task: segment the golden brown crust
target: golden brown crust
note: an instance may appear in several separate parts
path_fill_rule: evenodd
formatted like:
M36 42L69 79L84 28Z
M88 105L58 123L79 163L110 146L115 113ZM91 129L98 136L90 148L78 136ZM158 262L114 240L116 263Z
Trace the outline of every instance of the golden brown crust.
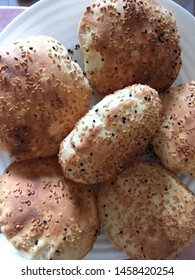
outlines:
M49 158L45 159L36 159L29 161L18 162L13 163L6 169L1 178L0 183L0 229L16 248L29 258L34 259L80 259L84 257L92 247L96 239L96 235L99 225L96 202L96 198L91 188L80 184L65 180L56 158Z
M91 99L91 89L80 68L77 64L71 61L65 48L57 41L51 37L43 36L31 36L14 42L0 48L0 147L7 152L17 160L23 160L40 156L44 157L57 154L60 141L71 131L78 119L86 113Z
M177 177L162 166L155 163L139 162L130 167L121 174L115 179L101 185L100 191L98 197L98 206L101 223L107 235L116 246L125 253L134 259L169 259L189 246L195 238L195 196L186 186L181 184Z
M161 97L164 110L164 122L160 126L158 132L155 136L152 143L155 151L160 158L163 165L169 169L176 173L181 172L187 175L195 176L195 81L188 82L190 83L177 86L170 89L165 93Z
M91 84L99 93L106 95L114 91L136 83L147 84L161 92L169 88L178 75L181 65L181 49L179 45L179 36L176 23L170 12L161 7L157 1L153 1L139 0L135 1L131 0L118 0L114 1L110 0L98 0L86 8L79 25L78 32L81 48L84 54L86 74Z
M59 153L59 160L65 176L71 180L88 184L93 184L105 181L111 178L126 167L131 162L132 162L144 151L152 137L155 133L161 121L162 109L160 99L157 92L148 86L140 85L134 85L117 91L113 94L107 96L97 104L78 122L73 130L61 143Z

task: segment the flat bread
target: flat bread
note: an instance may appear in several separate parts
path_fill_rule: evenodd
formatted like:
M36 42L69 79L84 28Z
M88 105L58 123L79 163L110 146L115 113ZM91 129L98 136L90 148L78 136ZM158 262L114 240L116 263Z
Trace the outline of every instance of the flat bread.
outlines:
M190 245L195 238L195 196L186 186L182 184L176 176L159 164L146 162L139 162L131 166L116 178L101 185L100 191L98 197L98 207L101 222L106 234L116 247L134 259L170 259L177 254L181 252Z
M176 22L171 13L154 0L103 0L97 0L86 8L81 18L78 29L78 33L81 49L84 55L85 70L89 81L93 88L103 95L113 93L114 91L136 83L147 84L158 91L162 92L170 87L176 78L181 68L181 56L180 37Z
M2 232L14 246L18 250L29 259L81 259L91 250L95 241L99 226L96 199L95 195L90 187L69 181L65 180L60 167L56 158L48 158L46 159L35 159L30 161L16 162L12 163L5 171L0 180L0 228Z

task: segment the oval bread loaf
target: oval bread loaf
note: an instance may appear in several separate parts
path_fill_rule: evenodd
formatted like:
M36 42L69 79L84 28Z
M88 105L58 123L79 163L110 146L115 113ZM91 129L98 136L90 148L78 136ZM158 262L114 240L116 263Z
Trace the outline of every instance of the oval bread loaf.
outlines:
M107 235L117 248L125 253L133 259L170 259L189 246L195 239L195 196L187 187L180 182L176 176L159 164L144 162L140 162L133 165L127 169L116 178L109 181L101 185L98 197L98 206L100 221Z
M99 222L95 195L90 187L70 181L65 179L59 164L57 158L47 158L45 159L36 159L20 162L14 162L4 172L0 180L0 228L7 238L14 246L18 250L29 259L82 259L91 249L96 239L96 234L99 228Z
M107 96L97 104L78 122L72 132L61 142L59 154L59 161L62 167L65 176L73 181L80 182L87 184L103 182L111 178L126 167L130 163L135 160L136 157L142 153L155 133L161 121L162 106L157 92L148 86L137 84L115 92L115 93Z
M78 33L81 49L84 55L85 69L90 84L100 93L104 95L111 93L114 91L136 83L148 84L153 88L160 92L169 88L176 78L181 68L181 51L179 34L176 23L171 13L154 0L98 0L87 7L80 21Z
M78 64L70 60L67 50L56 40L47 36L31 36L20 39L16 41L0 47L0 149L9 153L12 157L18 161L32 158L52 156L58 154L59 145L62 140L72 129L77 121L87 112L91 99L91 89L87 80Z
M164 120L160 126L157 133L154 138L152 142L154 150L159 157L163 165L172 171L176 173L181 172L186 175L195 176L195 81L192 81L186 84L179 85L176 87L170 88L167 92L163 94L161 98L164 111Z

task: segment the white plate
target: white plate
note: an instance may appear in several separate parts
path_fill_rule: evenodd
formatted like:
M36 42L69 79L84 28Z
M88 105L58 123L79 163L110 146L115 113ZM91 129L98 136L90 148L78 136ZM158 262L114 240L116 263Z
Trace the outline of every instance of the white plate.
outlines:
M0 35L0 45L27 35L46 35L54 37L62 43L68 49L73 49L78 42L77 35L77 28L79 20L86 6L94 1L92 0L60 0L56 1L50 0L43 0L30 7L9 24L6 28ZM160 3L171 12L176 20L181 36L181 45L183 50L182 54L183 64L181 71L175 84L186 82L195 77L195 21L194 17L181 7L170 0L159 0ZM103 233L98 238L92 250L86 257L86 259L125 259L127 256L117 251ZM22 257L11 245L1 233L0 235L0 259L14 260ZM0 153L0 175L11 161L5 154ZM177 258L191 258L195 259L195 248L193 251L191 246L186 252ZM186 177L182 177L182 180L190 187L195 189L195 180ZM77 55L78 62L82 63L82 57L80 53Z

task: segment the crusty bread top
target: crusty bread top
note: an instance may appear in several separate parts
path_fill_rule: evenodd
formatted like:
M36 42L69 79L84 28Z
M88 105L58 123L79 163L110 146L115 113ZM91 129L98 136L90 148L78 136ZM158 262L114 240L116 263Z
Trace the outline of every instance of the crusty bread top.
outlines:
M59 143L72 129L79 118L87 112L89 104L91 100L91 90L88 82L81 69L75 62L71 61L66 49L56 40L47 36L29 36L0 47L0 147L11 154L16 160L23 160L40 156L48 156L55 155L58 150Z
M169 88L178 75L181 65L181 49L179 45L179 35L175 20L173 19L172 14L165 9L156 1L136 0L137 1L129 0L98 0L86 8L79 25L78 32L81 48L84 54L86 73L91 85L99 92L105 95L123 87L136 83L147 84L159 91L163 91Z
M189 246L195 238L195 196L184 184L183 186L176 176L162 166L155 163L139 162L131 166L116 178L101 185L100 191L98 197L98 205L101 222L107 235L118 248L130 256L134 259L169 259Z
M17 249L29 258L36 259L79 259L85 256L92 247L96 239L96 232L99 226L95 196L90 187L77 184L65 179L56 158L48 158L46 159L36 159L29 161L25 161L11 164L4 172L0 180L0 226L1 230Z
M153 140L153 146L155 151L158 155L165 166L175 172L181 172L187 175L191 175L195 176L195 81L191 81L186 84L179 85L170 89L165 93L161 97L162 103L164 110L164 122L160 126L158 132L155 136Z
M146 85L136 84L117 91L113 94L107 95L97 104L82 118L79 121L71 132L61 143L59 153L59 160L65 176L69 179L87 184L98 183L108 180L114 176L123 169L144 151L155 132L160 124L162 115L162 108L160 99L157 91Z

